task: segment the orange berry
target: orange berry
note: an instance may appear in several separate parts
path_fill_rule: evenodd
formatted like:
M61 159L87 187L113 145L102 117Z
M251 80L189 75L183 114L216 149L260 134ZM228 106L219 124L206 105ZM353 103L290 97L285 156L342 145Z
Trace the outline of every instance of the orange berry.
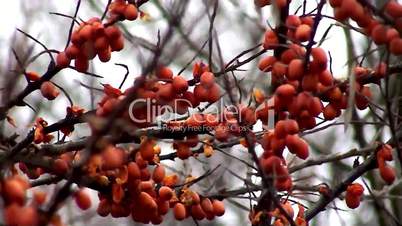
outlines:
M282 168L282 159L277 156L273 155L266 158L265 157L260 159L260 164L265 173L269 174L276 173L279 171L283 171L279 168Z
M375 76L382 78L384 78L387 72L387 69L388 65L386 64L387 63L381 62L376 66L375 71Z
M300 16L294 15L289 15L286 19L286 26L290 29L296 29L300 24L301 26L301 21L299 17Z
M310 26L311 27L313 26L314 22L314 18L311 16L305 16L300 18L302 22L302 24L306 24Z
M276 58L273 56L269 56L262 58L259 62L258 67L261 71L266 72L268 72L272 70L273 66L273 65L276 61Z
M211 88L209 90L207 99L209 103L214 103L220 99L221 97L221 89L220 89L218 84L214 83L216 84L213 84Z
M154 215L153 217L152 215L151 222L153 225L158 225L162 223L163 221L163 217L159 215Z
M167 83L165 84L161 84L157 92L157 96L163 100L167 101L172 100L175 94L174 91L173 85L171 83Z
M74 196L75 201L77 205L80 209L85 210L89 209L91 206L91 200L89 196L85 191L84 189L81 189L75 193Z
M140 190L145 192L148 193L152 192L154 188L155 185L153 181L141 181L139 185Z
M131 162L129 163L127 168L129 177L133 179L139 179L141 176L141 172L139 167L136 162Z
M108 146L102 153L102 159L103 161L102 165L102 169L106 170L110 170L118 168L122 166L124 162L124 156L125 154L123 149L114 147L115 146Z
M319 68L320 69L324 70L326 69L328 60L325 50L319 47L315 48L312 48L311 53L312 58L313 56L313 62L317 62L316 63Z
M402 17L402 5L398 3L398 2L394 0L391 0L387 2L385 6L385 12L389 15L394 18L398 18Z
M375 26L371 32L371 34L372 40L376 43L374 44L380 45L385 44L387 42L387 38L386 33L387 35L387 29L384 25L380 24L379 24Z
M188 82L181 76L178 76L174 77L174 78L172 82L173 88L176 93L185 93L183 92L187 91L188 87Z
M347 187L347 191L346 192L355 196L361 196L363 194L364 190L364 188L361 184L357 183L353 183L351 184Z
M338 7L334 9L334 17L337 21L341 21L341 22L347 19L348 17L348 16L344 10L342 8Z
M156 76L160 79L165 80L169 80L173 78L173 74L172 70L167 67L163 66L161 66L157 69L156 74Z
M346 192L345 200L348 207L353 209L358 207L360 204L360 198L364 191L364 190L363 186L358 183L355 183L351 184L347 187Z
M98 53L98 57L101 62L108 62L111 58L111 48L107 47L109 48L104 49L99 52Z
M203 200L202 198L201 205L201 206L204 212L208 214L209 213L214 213L214 209L211 201L209 198L204 198Z
M84 25L79 31L80 36L85 40L91 40L94 36L94 31L91 25Z
M138 197L139 203L141 206L143 208L148 211L156 211L157 209L157 205L155 201L149 194L145 192L141 192Z
M112 13L120 15L124 14L124 12L127 6L125 2L125 1L116 0L111 4L110 5L110 10Z
M42 96L49 100L53 100L61 93L57 90L59 89L52 83L48 81L44 81L46 82L43 82L40 89Z
M58 54L56 58L56 63L57 67L62 68L66 68L70 65L71 61L72 60L68 57L67 56L65 52L62 52L58 53Z
M342 97L342 92L339 87L336 87L328 91L328 96L331 102L333 102L340 101Z
M391 40L389 47L390 52L395 55L402 55L402 39L400 38L395 38Z
M357 0L343 0L341 5L341 9L344 11L346 15L350 17L354 14L354 10L357 8L357 4L359 4L355 1Z
M62 159L58 158L60 159L56 159L53 164L53 172L58 175L65 175L67 172L69 168L68 164L66 160Z
M274 2L276 6L280 9L281 9L286 6L287 2L287 0L275 0Z
M264 49L272 49L276 48L279 43L279 40L275 32L271 30L267 30L264 35L264 41L263 45Z
M224 204L222 201L217 200L213 200L212 202L214 214L217 216L221 216L224 215L225 211Z
M358 93L357 92L355 97L356 103L356 107L361 110L363 110L368 107L369 103L369 101L371 98L372 94L370 88L366 86L364 86L360 89L362 90Z
M131 20L131 21L136 19L138 15L138 11L136 7L132 4L128 4L125 9L124 12L124 16L127 20Z
M79 72L86 72L88 70L89 66L89 62L87 58L83 56L79 56L75 59L74 63L75 65L75 69Z
M392 184L394 182L396 175L395 176L395 171L391 166L387 166L385 165L381 167L379 167L380 174L383 180L388 184Z
M334 8L336 7L340 7L342 2L342 0L329 0L330 5Z
M351 194L349 194L347 193L345 197L345 201L346 203L349 208L353 209L357 208L360 204L360 196L355 196Z
M386 35L386 39L387 41L385 42L390 43L394 38L398 38L400 37L399 34L398 30L397 30L394 28L391 28L387 29Z
M109 26L105 28L105 32L106 36L110 39L108 40L115 40L122 36L120 29L116 26Z
M146 168L144 168L140 170L141 174L141 178L139 178L143 181L147 181L151 179L151 175L150 171Z
M153 172L152 179L153 179L155 183L161 183L163 180L165 176L165 170L164 166L160 165L156 166Z
M188 107L194 108L198 106L200 104L198 100L195 96L194 93L187 91L183 93L183 98L191 103L192 104Z
M288 99L292 97L296 94L296 90L295 89L292 85L288 84L285 84L278 87L275 92L277 96L281 99Z
M192 152L187 144L182 143L178 143L176 148L177 151L176 152L177 157L183 160L188 159L192 154Z
M286 122L285 120L281 120L276 123L274 132L276 137L282 139L280 138L285 138L287 134L286 127Z
M143 169L147 167L148 165L148 161L143 159L141 152L137 152L135 156L135 162L140 169Z
M308 111L312 117L316 117L321 113L323 109L323 105L319 97L313 97L310 101L310 102L308 106Z
M319 73L318 78L320 83L325 86L329 86L333 85L333 77L329 70L323 70L323 71Z
M194 89L194 95L197 101L200 102L208 101L209 97L209 90L204 87L205 86L200 85L196 85Z
M101 37L96 38L94 44L94 49L98 51L107 49L109 46L109 42L107 38L108 37L103 36L99 36Z
M9 179L5 181L2 187L2 191L4 198L10 202L13 202L17 203L21 205L23 204L25 199L25 195L26 189L21 182L15 179Z
M301 41L299 42L304 42L309 40L311 35L311 32L312 30L310 26L306 24L302 24L296 28L295 36L297 40Z
M324 109L323 112L324 118L327 120L332 120L337 117L341 114L340 110L333 105L332 104L328 104Z
M303 76L304 72L304 64L303 60L299 59L293 59L290 63L288 67L288 69L287 78L290 80L298 80Z
M198 205L192 205L191 208L191 216L193 216L195 220L203 220L206 216L206 215L201 206L202 205L196 204Z
M186 217L186 210L185 206L181 203L176 203L173 209L173 212L175 219L181 221L185 219Z
M101 199L99 203L96 211L100 216L105 217L110 214L111 210L111 206L108 200L106 199Z
M299 158L304 159L305 159L309 156L308 145L306 142L297 135L287 135L286 138L286 145L291 153L296 154Z
M288 66L282 62L278 61L273 64L272 75L275 77L273 78L278 77L280 77L286 75L287 73Z
M142 141L140 147L140 156L141 156L143 160L149 161L153 161L154 157L154 148L155 144L153 140L148 140L150 139L144 138L146 139ZM141 169L146 167L142 167L139 165ZM137 161L136 159L137 164L140 164Z
M168 213L169 209L169 201L165 201L159 200L157 201L158 207L158 214L160 215L164 215Z
M77 46L73 44L69 46L68 46L65 51L66 56L71 59L73 59L77 58L80 53L80 48Z
M281 155L285 147L285 139L276 137L277 136L274 136L271 141L271 147L275 154L276 153L277 153Z
M92 24L92 25L94 32L94 36L96 37L100 37L105 35L105 28L101 22L96 22Z
M393 160L392 151L392 146L388 145L389 144L384 144L381 148L379 152L378 151L378 156L379 156L385 160L387 161L391 161Z
M124 47L124 41L125 41L123 36L120 36L119 38L111 40L110 41L111 50L114 51L121 51Z
M359 22L367 16L367 12L365 10L362 5L356 2L355 7L351 15L350 14L351 19L356 20L354 21Z
M163 200L168 201L173 197L173 193L172 189L166 186L162 186L159 190L159 197Z
M71 38L71 42L76 45L79 46L85 42L84 38L82 36L78 30L76 30L72 33Z
M314 74L316 73L312 74L307 74L303 77L302 82L302 87L304 91L307 91L316 92L318 87L319 78L318 74Z
M8 225L18 225L19 223L18 221L20 216L21 208L18 203L12 203L12 204L5 207L4 212L4 216L3 216L5 224Z
M297 59L299 59L304 53L303 54L297 46L293 44L291 45L290 45L288 49L287 49L281 54L280 61L285 64L289 64L292 60Z
M215 81L215 77L213 73L209 72L205 72L201 75L200 80L200 84L206 88L210 88L214 85Z
M21 207L19 211L18 212L18 216L16 216L17 218L18 224L16 225L21 226L34 226L38 225L39 217L37 211L34 207L30 206L25 206L27 207Z
M271 4L271 0L254 0L255 5L259 7L263 7L264 6L269 5Z
M40 75L38 73L34 72L25 72L26 79L27 77L28 79L28 80L32 81L36 81L40 80Z
M287 119L289 120L284 120L286 133L289 134L297 134L299 131L299 127L297 121L292 119Z

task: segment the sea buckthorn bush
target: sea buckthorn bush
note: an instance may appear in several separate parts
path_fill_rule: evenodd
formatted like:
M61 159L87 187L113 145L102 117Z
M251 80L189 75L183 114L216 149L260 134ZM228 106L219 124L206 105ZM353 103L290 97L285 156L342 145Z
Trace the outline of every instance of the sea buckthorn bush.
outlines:
M0 137L0 187L2 224L9 226L69 225L74 220L65 218L66 205L83 214L92 212L96 219L108 219L111 225L122 219L131 223L174 225L183 223L233 225L274 226L302 226L328 224L328 216L336 215L346 225L359 225L375 222L379 225L400 225L400 166L402 162L401 93L402 4L397 1L339 0L301 1L287 0L211 1L157 1L139 0L81 1L77 0L72 15L53 11L46 17L67 20L69 26L63 26L60 21L53 21L66 35L66 42L55 47L41 41L43 36L57 39L60 34L43 33L38 37L20 29L16 35L26 37L33 45L12 46L9 57L17 63L2 72L7 78L3 80L0 118L3 122ZM196 16L186 10L198 8L192 4L203 5L202 13ZM82 5L90 5L93 9L87 18L81 10ZM363 220L358 214L367 215L363 209L369 209L373 216ZM22 119L33 112L33 118L24 127ZM114 68L107 73L97 70L98 66ZM225 37L225 32L231 32L238 40ZM348 49L346 56L342 56L340 47ZM123 63L135 59L139 60L134 65ZM226 51L228 47L236 50L235 55ZM20 48L27 48L27 54L22 55ZM37 54L36 44L44 49ZM124 70L123 77L114 66ZM330 38L341 33L343 38ZM245 4L253 9L251 15ZM235 224L233 215L240 220ZM245 20L240 22L237 13ZM46 64L41 61L48 56Z

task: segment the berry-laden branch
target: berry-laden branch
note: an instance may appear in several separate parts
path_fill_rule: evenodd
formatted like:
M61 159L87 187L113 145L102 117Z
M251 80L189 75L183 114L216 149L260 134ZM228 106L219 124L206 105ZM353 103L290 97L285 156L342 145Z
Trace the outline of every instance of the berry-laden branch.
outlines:
M393 63L402 52L401 25L402 5L394 1L387 2L383 9L362 0L331 0L327 3L335 9L333 18L323 14L325 0L318 1L314 10L307 12L307 0L301 4L290 0L254 0L258 13L273 7L279 13L278 24L271 28L270 20L261 42L255 41L246 49L228 59L226 51L227 45L222 45L222 17L226 15L226 2L203 2L202 14L187 24L187 18L193 16L190 1L178 1L166 6L162 2L141 0L111 0L100 12L99 17L82 20L79 10L83 2L77 1L73 16L51 13L71 19L67 45L62 51L52 50L25 32L20 31L46 49L33 57L29 63L36 61L42 54L49 54L51 62L43 75L25 69L16 49L12 51L28 84L20 93L5 102L0 109L0 119L17 126L9 113L14 106L26 106L25 98L38 89L43 99L54 101L62 91L69 100L65 118L49 125L44 117L36 117L34 125L25 137L0 135L1 195L4 206L4 223L11 226L62 225L59 210L70 196L81 210L88 210L92 204L85 188L89 188L98 193L99 202L96 211L99 216L130 217L134 222L158 224L163 223L167 213L171 211L176 221L181 221L189 218L195 221L212 220L226 213L224 202L229 202L248 211L250 225L305 226L337 198L344 197L346 206L351 209L359 208L365 188L355 181L376 169L380 175L365 185L377 204L381 206L371 191L377 184L392 184L397 176L393 164L393 148L400 152L400 112L394 112L394 105L401 97L392 94L393 82L400 74L401 68ZM118 86L96 82L103 78L90 70L90 64L107 63L119 52L127 49L125 37L134 37L127 28L122 32L120 23L138 23L151 27L154 14L143 11L140 6L153 3L160 12L167 26L165 30L155 29L156 41L142 40L147 45L138 45L135 52L141 56L139 69L120 63L110 64L121 66L125 69L124 77L116 75ZM345 80L338 79L329 65L339 60L329 55L323 47L332 30L327 29L322 37L317 37L326 18L340 22L347 29L359 32L373 42L355 59L344 60L359 63ZM342 122L338 121L344 110L354 111L359 118L341 123L357 124L360 129L352 128L357 135L349 140L366 140L371 133L361 134L369 126L377 135L371 137L373 146L335 154L312 152L307 136L320 136ZM95 82L86 87L100 92L95 108L87 111L78 105L66 84L50 81L65 68L92 76ZM356 159L353 169L335 187L299 183L300 174L326 163L335 163L360 157L365 159L360 165ZM205 36L198 39L193 37L202 19L208 22ZM49 184L57 185L51 197L37 191ZM233 178L245 182L236 188L228 187L225 181ZM142 72L127 89L123 89L136 69ZM229 160L212 166L216 153ZM144 48L152 53L148 61L144 62L141 53ZM321 197L310 205L302 203L318 193ZM78 125L88 128L80 138L76 138ZM386 55L386 60L374 66L377 55ZM188 48L198 53L190 59L186 59ZM396 222L400 221L393 211L386 211ZM384 143L383 130L386 136L391 136L390 143ZM249 201L247 207L233 198ZM166 116L178 116L173 119L160 120ZM381 98L376 89L386 93ZM187 169L177 169L179 162ZM200 49L196 43L205 43ZM203 49L209 43L207 54ZM191 27L187 33L183 27ZM251 18L245 11L241 14ZM235 170L230 167L235 162ZM207 63L198 60L207 59Z
M317 214L324 210L326 206L339 196L342 192L346 191L347 187L351 184L358 178L368 171L373 169L376 168L376 159L375 154L371 156L361 164L352 170L342 182L337 185L331 190L330 189L329 194L322 195L315 206L307 211L306 214L305 219L308 221L315 217Z

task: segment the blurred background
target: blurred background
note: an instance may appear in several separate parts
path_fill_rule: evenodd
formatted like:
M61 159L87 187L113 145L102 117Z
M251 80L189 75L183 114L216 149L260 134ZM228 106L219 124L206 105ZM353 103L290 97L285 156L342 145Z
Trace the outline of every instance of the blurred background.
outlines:
M209 17L213 10L215 0L151 0L140 8L143 13L142 18L132 22L126 21L118 24L123 28L126 46L123 51L112 53L112 60L107 63L101 63L96 57L91 64L89 71L104 78L97 78L67 69L56 75L52 80L67 91L75 103L87 110L94 109L102 96L102 84L110 84L115 87L120 84L126 71L115 63L126 64L130 72L123 89L132 85L135 77L141 74L142 67L153 58L152 49L156 46L158 31L163 36L172 28L172 34L163 52L160 60L177 73L196 55L196 61L208 62L208 47L202 47L209 37ZM35 71L41 74L46 71L50 59L44 53L34 61L28 61L44 49L17 31L18 28L28 33L46 45L48 49L63 50L67 39L71 19L53 14L58 13L73 15L77 4L76 0L63 1L47 0L14 0L12 1L0 1L0 47L0 88L13 85L12 92L1 95L0 104L23 89L26 84L11 50L14 49L28 71ZM271 7L257 8L252 0L220 0L214 26L216 33L216 41L220 46L223 60L227 62L243 51L252 47L261 42L265 29L277 23L276 12ZM341 122L356 120L374 121L373 110L347 112L333 125L324 130L305 136L311 147L311 158L345 152L353 148L363 147L377 140L389 140L389 131L374 125L349 124ZM223 165L209 177L195 186L201 194L214 194L222 191L245 187L244 182L233 174L253 180L244 164L219 152L209 159L201 157L184 161L164 162L169 169L184 175L201 176L206 170L215 168L219 164ZM331 65L335 76L340 79L347 78L356 62L354 58L376 47L370 44L364 36L329 18L324 18L318 29L316 42L324 35L322 47L331 53L332 61ZM64 118L69 102L63 94L54 101L45 101L37 91L26 97L26 101L35 111L27 107L14 107L10 113L16 122L16 129L7 123L2 123L1 128L6 135L17 133L24 138L36 117L44 117L50 124ZM357 210L350 211L342 200L338 199L328 207L328 211L320 213L309 225L388 225L388 216L368 197ZM351 168L355 158L305 169L292 175L296 185L309 186L325 183L329 185L337 184ZM97 193L93 192L93 207L89 210L81 212L70 198L60 212L66 225L142 225L134 222L129 218L119 219L98 217L96 213L97 201ZM201 225L219 225L236 226L249 225L248 210L251 204L247 194L225 200L227 210L225 216L210 222L205 220L197 223ZM240 67L245 70L235 74L249 94L256 88L268 91L270 83L266 73L260 72L257 67L258 59ZM402 208L399 208L401 187L398 179L391 188L384 187L376 171L367 174L365 181L376 193L392 188L395 194L380 202L398 216L402 216ZM83 0L78 15L83 20L101 16L108 0ZM310 207L318 197L299 190L290 197ZM228 149L232 155L251 162L246 150L240 144ZM89 129L84 125L78 125L72 136L66 139L72 140L89 135ZM181 222L176 221L169 214L162 225L196 225L191 219ZM379 62L380 52L367 55L365 66L375 66ZM293 0L290 12L294 13L304 1ZM378 86L374 90L374 101L381 104ZM323 14L333 16L333 9L325 4ZM316 8L316 1L307 1L307 11ZM161 144L163 153L171 151L170 143ZM181 13L180 19L175 24L172 15L177 12ZM192 75L190 65L183 74L190 79ZM213 54L213 61L220 60L216 50ZM297 159L288 159L293 164L301 163ZM52 194L54 184L46 189ZM256 131L261 130L261 125L256 125ZM374 2L381 6L383 1Z

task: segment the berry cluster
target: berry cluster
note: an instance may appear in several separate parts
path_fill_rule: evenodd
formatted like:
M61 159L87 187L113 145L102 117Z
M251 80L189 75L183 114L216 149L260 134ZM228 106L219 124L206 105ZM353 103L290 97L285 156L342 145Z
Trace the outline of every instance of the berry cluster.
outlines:
M33 197L34 197L31 203L27 203L26 195L27 191L30 187L30 182L16 172L15 174L9 178L5 179L1 185L2 190L1 194L5 203L4 222L9 226L30 226L37 225L39 220L38 215L37 208L44 203L46 196L42 193L35 193Z
M116 18L118 18L120 20L128 20L132 21L136 19L138 15L138 11L136 7L132 4L129 3L124 0L115 0L110 4L109 8L110 18L109 20L113 20Z
M387 184L391 184L394 182L396 175L395 176L395 171L393 167L386 164L386 161L392 161L393 159L392 152L392 148L389 144L385 144L380 147L380 148L377 153L377 163L381 177Z
M100 183L108 185L111 191L107 192L99 192L99 204L96 212L101 216L124 217L131 216L135 222L161 224L164 215L168 213L169 208L173 208L173 214L177 220L182 220L188 217L193 217L198 220L206 218L210 220L217 216L223 215L225 211L223 203L218 200L212 200L206 197L201 197L187 186L194 178L190 177L186 179L182 186L178 184L179 180L177 174L166 175L166 171L163 165L157 163L160 149L154 140L144 138L137 150L128 150L112 145L108 145L98 154L93 155L86 167L86 174ZM67 173L73 160L72 155L66 154L54 162L53 171L61 175ZM75 200L79 208L86 211L92 204L86 192L81 189L74 194Z
M402 5L396 1L392 0L387 2L385 6L385 16L388 16L392 18L392 21L395 20L395 24L391 24L387 25L374 17L372 11L367 7L356 0L330 0L329 2L331 6L335 9L334 13L334 17L339 21L343 21L349 18L355 21L359 26L363 28L366 35L371 37L375 44L380 45L386 45L388 49L392 54L397 55L402 55L402 39L399 32L402 28L402 25L399 18L402 18Z
M63 52L59 53L57 57L57 67L64 68L69 66L71 60L74 60L75 69L80 72L87 72L89 65L89 60L92 60L96 56L98 56L99 60L103 62L107 62L110 60L112 51L121 51L124 47L124 39L119 28L113 25L108 26L104 26L99 18L93 18L83 23L71 34L71 40L72 44L66 48Z

